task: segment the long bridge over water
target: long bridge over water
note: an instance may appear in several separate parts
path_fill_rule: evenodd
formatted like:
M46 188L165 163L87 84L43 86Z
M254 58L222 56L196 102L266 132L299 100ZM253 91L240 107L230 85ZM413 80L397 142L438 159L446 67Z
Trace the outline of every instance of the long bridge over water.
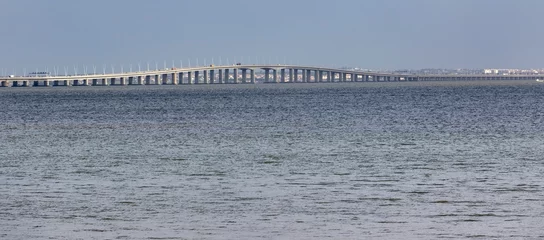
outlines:
M230 65L182 68L169 68L160 70L102 74L66 76L18 76L0 77L0 87L61 86L97 86L120 85L169 85L192 84L223 84L256 83L256 71L264 71L263 83L286 83L356 82L426 81L450 81L455 80L459 81L482 80L529 80L544 79L544 75L421 75L368 72L351 70L306 66L277 64L279 65Z

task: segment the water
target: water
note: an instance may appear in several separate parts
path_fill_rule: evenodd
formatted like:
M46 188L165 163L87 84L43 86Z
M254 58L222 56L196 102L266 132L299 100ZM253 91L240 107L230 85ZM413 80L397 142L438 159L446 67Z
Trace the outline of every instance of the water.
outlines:
M544 183L542 179L544 175L544 85L531 82L507 82L385 83L230 86L183 86L34 88L0 89L0 239L456 239L465 238L488 239L544 239Z

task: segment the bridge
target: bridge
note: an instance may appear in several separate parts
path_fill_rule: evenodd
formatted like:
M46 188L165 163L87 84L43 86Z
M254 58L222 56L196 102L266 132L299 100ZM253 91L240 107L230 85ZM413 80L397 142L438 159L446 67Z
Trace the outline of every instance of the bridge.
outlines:
M238 84L242 83L251 84L256 83L256 71L264 71L263 83L294 83L349 82L376 82L409 81L448 81L455 80L459 81L482 80L529 80L544 79L544 75L424 75L402 74L369 72L341 69L308 66L290 65L238 65L232 65L180 68L169 68L160 70L118 73L65 76L18 76L0 77L0 87L62 86L97 86L120 85L169 85L192 84Z

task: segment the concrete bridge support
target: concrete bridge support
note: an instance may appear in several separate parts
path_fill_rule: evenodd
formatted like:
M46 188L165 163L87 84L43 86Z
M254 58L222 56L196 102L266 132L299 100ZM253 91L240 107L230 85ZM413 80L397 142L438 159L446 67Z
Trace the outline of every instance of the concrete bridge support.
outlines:
M223 71L224 70L220 69L218 71L218 83L221 84L223 83Z
M192 76L192 72L188 72L187 75L188 75L188 79L187 83L190 85L194 84L193 83Z
M229 83L230 73L229 74L229 69L225 69L224 72L224 76L222 80L222 83L227 84Z
M293 69L289 69L289 82L292 83L293 81Z
M184 73L182 72L180 72L176 75L178 75L177 80L178 80L178 84L182 85L183 83Z
M236 68L232 70L234 71L233 72L234 84L238 84L239 83L238 80L238 69Z
M137 85L143 85L143 76L137 76Z
M286 82L286 78L285 69L281 69L280 72L280 81L281 83L285 83Z
M204 84L208 84L209 80L208 82L209 79L207 78L209 77L208 74L209 74L208 70L204 70L203 73L203 82Z
M321 82L320 73L320 71L319 70L315 70L314 73L314 80L316 83Z
M200 75L199 77L200 72L199 71L195 71L194 74L194 84L199 84L200 82Z
M273 73L273 83L278 83L278 78L277 69L272 69Z
M310 81L311 83L311 70L306 70L306 78L305 82L309 83Z
M210 84L214 84L215 82L215 72L213 69L208 72L210 72L209 81Z
M242 81L243 84L246 84L247 82L247 69L241 69Z
M250 73L251 77L250 75L251 80L250 80L252 84L255 84L255 71L254 69L250 69Z
M265 73L264 74L264 81L265 83L269 83L270 82L269 77L270 69L264 69Z
M168 83L168 74L162 74L162 83L163 85L167 85Z
M151 76L150 75L146 75L145 78L145 85L151 85Z
M294 74L292 74L290 79L292 83L296 83L298 80L298 69L292 69L293 73Z

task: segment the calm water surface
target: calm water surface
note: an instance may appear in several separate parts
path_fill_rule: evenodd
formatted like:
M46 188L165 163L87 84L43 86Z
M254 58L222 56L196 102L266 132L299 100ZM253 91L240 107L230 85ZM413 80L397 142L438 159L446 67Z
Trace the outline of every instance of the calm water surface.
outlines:
M0 239L461 239L544 239L544 85L531 82L505 82L387 83L266 85L244 86L185 86L24 88L0 89Z

